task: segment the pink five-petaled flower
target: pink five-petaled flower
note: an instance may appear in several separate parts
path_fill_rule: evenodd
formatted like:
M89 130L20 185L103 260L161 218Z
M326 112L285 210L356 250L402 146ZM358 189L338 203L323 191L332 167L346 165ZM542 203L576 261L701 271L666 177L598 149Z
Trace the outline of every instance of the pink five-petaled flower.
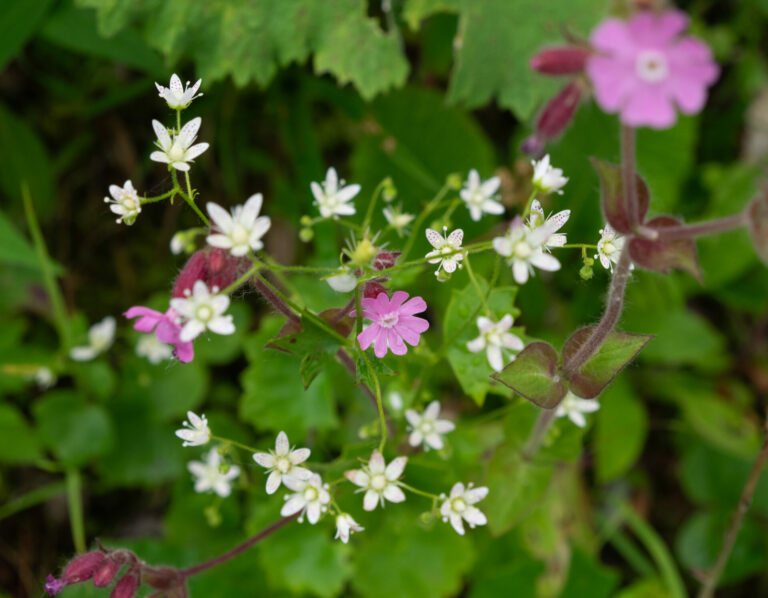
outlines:
M182 329L178 315L173 309L169 309L165 314L161 312L142 306L133 306L123 314L127 319L139 318L134 324L134 329L141 332L149 333L154 332L159 341L167 344L174 345L174 355L183 363L187 363L193 360L194 356L193 341L182 342L179 337Z
M429 321L413 315L426 310L427 306L424 300L420 297L414 297L407 301L409 294L403 291L396 291L390 300L386 293L379 293L375 299L367 298L362 299L363 317L373 322L356 337L363 351L373 344L376 357L382 358L386 355L388 348L396 355L404 355L407 351L406 342L412 346L417 346L421 334L429 328Z
M657 14L642 11L627 22L613 17L605 20L592 32L591 43L596 52L587 60L586 71L594 86L596 101L603 110L610 113L620 113L621 123L633 127L647 126L658 129L670 128L676 121L675 104L686 115L700 112L706 101L708 87L718 78L719 70L708 46L698 39L683 35L689 21L682 12L671 10Z

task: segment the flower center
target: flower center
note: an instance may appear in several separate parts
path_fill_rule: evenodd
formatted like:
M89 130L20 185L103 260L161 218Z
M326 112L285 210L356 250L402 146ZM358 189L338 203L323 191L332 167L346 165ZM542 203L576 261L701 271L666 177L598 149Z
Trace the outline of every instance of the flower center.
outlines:
M636 64L636 73L640 78L649 83L657 83L666 79L668 75L668 64L665 55L661 52L657 50L646 50L639 53Z
M185 150L182 146L178 141L179 140L174 140L173 144L168 152L168 156L172 162L183 161L185 154Z
M371 488L375 490L380 492L387 486L388 482L387 477L383 474L377 474L372 477L370 482Z
M195 314L197 320L204 322L210 320L213 315L213 311L209 305L200 305L196 310Z
M378 323L381 327L386 328L393 328L398 323L399 319L399 312L391 312L380 316Z
M319 495L317 490L314 486L309 486L303 491L304 499L308 502L313 502L317 500Z
M429 421L422 421L419 426L419 428L422 433L422 434L427 435L433 432L434 428L434 426L433 422Z
M290 460L286 457L280 457L276 459L275 465L276 469L282 473L287 473L291 468L291 464Z
M616 249L615 245L611 242L608 242L603 245L603 253L607 255L611 255L615 253Z
M119 203L121 204L123 208L127 211L132 211L136 210L138 206L138 202L136 198L129 196L124 196Z
M525 241L520 241L514 246L513 253L516 257L524 260L530 256L532 252L531 246Z
M247 244L249 237L249 233L244 226L239 223L235 223L234 227L231 233L230 237L234 244L238 245Z
M467 504L465 500L460 497L456 497L451 502L451 507L454 512L459 513L464 512L467 508Z

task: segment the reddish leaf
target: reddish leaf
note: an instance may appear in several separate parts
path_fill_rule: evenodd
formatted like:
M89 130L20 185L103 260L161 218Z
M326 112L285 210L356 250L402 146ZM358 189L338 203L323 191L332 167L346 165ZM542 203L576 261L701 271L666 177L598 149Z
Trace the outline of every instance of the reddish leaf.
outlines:
M632 361L639 352L653 336L647 335L640 335L623 332L615 331L610 333L597 352L590 357L581 368L568 379L570 390L579 397L590 399L598 396L602 391L625 366ZM591 335L595 327L589 326L578 330L568 338L563 347L563 360L567 363Z
M693 239L657 240L653 241L634 237L630 242L629 247L630 255L634 263L647 269L665 273L674 268L680 269L688 272L701 281L701 274L699 269L696 246ZM646 223L646 228L657 229L682 225L680 221L670 216L660 216Z
M625 204L626 200L624 194L622 174L619 166L592 158L592 163L598 173L601 183L601 204L606 220L616 232L626 234L632 232L629 224L628 209ZM649 193L647 185L640 176L635 175L637 200L639 210L638 221L643 222L649 205Z
M761 195L753 201L749 208L748 213L749 219L748 224L753 244L758 255L763 262L768 266L768 191L764 191Z
M492 375L492 377L540 407L548 409L554 408L566 394L566 387L560 380L557 370L559 357L556 350L548 343L537 341L529 344L517 355L516 359L507 365L501 372Z

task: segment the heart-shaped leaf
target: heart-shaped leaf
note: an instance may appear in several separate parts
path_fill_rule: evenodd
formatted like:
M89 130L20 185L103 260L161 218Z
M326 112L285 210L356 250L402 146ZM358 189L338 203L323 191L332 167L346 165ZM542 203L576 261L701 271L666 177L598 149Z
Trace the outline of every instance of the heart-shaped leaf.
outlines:
M567 389L560 379L557 370L559 358L556 350L549 344L538 340L527 345L517 356L515 360L510 363L500 372L496 373L492 377L540 407L548 409L554 408L566 394Z
M665 273L675 268L686 271L701 281L701 274L699 269L696 245L693 239L689 238L668 240L651 240L639 238L630 239L629 251L633 262L640 266L648 269ZM668 216L660 216L646 223L647 228L658 230L668 227L678 226L682 224L678 219Z
M748 212L748 224L753 244L758 255L763 262L768 266L768 190L764 190L759 197L755 199L749 207Z
M625 234L632 232L624 190L621 170L619 166L592 158L592 162L599 175L601 186L601 204L606 220L617 233ZM639 210L638 221L643 222L649 205L649 190L643 179L635 174L637 202Z
M652 335L640 335L623 332L615 331L610 333L596 353L594 353L580 369L569 377L568 382L571 391L578 396L587 399L597 397L602 391L613 379L639 352L652 337ZM590 326L579 329L567 339L563 347L563 359L566 364L592 334L595 327Z

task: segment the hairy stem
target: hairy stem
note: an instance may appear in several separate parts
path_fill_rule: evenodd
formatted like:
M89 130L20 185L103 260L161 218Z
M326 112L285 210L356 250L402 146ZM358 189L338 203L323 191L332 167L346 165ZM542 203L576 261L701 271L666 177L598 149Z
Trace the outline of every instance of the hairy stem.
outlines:
M640 218L635 179L635 130L631 127L625 125L621 125L620 134L620 138L622 173L622 184L624 192L624 199L626 211L629 217L630 228L634 230L640 222Z
M748 223L748 213L745 211L733 215L718 219L711 220L689 225L683 225L657 229L659 240L668 240L686 239L701 236L720 233L743 227Z
M723 539L723 543L715 563L713 567L706 577L697 598L710 598L714 597L714 591L724 570L736 541L745 516L752 501L759 480L768 460L768 428L766 431L763 444L754 463L741 494L738 505L731 518Z
M540 447L548 430L555 418L555 409L542 409L539 414L538 418L530 435L523 449L522 454L524 459L529 460L534 456Z
M284 315L290 320L296 322L300 322L300 317L292 310L288 306L267 284L262 278L255 278L254 285L266 300L278 311Z

